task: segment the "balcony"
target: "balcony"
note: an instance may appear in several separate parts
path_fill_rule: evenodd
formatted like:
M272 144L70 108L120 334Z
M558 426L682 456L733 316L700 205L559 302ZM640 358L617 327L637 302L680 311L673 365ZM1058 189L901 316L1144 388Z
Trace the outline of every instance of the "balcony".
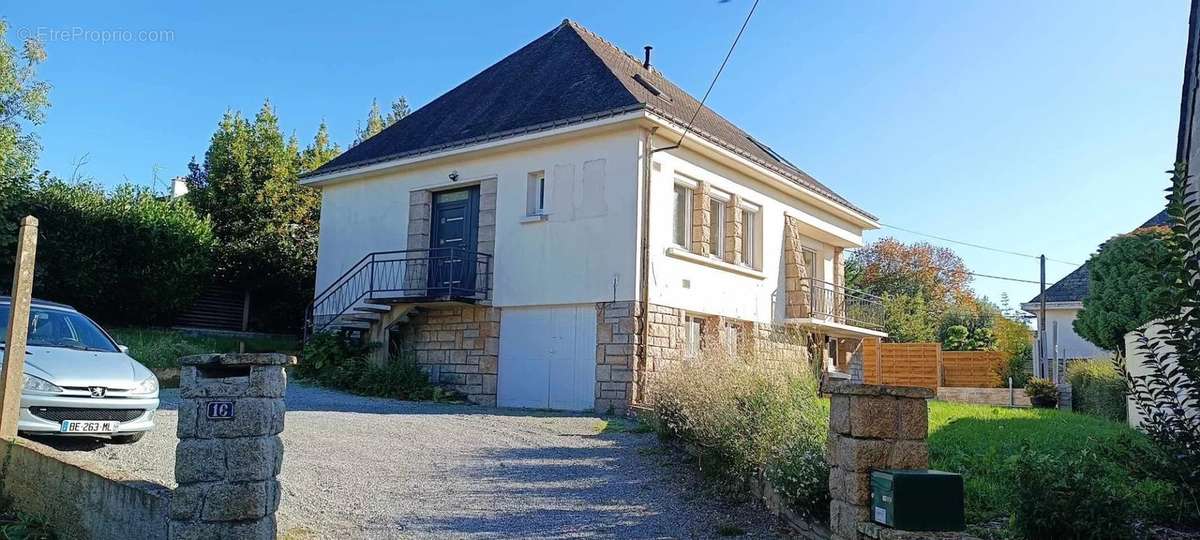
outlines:
M490 300L492 272L492 255L458 248L432 248L424 249L373 252L365 256L317 296L307 310L305 327L306 337L319 332L334 329L365 329L392 305L407 303L451 302L476 303Z
M881 298L864 292L812 278L802 278L800 293L806 302L802 302L799 317L789 319L789 322L818 327L831 334L842 335L884 337L884 306Z

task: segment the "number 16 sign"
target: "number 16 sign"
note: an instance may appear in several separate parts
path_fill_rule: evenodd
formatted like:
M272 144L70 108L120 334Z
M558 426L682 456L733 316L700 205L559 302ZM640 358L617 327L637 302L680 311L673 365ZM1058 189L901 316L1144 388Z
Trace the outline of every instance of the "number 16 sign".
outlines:
M206 403L206 414L209 419L230 419L234 418L234 401L210 401Z

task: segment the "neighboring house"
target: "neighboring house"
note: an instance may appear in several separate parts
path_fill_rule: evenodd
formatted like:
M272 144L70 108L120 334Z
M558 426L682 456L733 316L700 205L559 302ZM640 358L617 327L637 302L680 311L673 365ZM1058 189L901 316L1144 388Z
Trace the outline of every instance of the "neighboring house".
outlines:
M1073 323L1083 306L1082 302L1088 291L1090 282L1088 267L1084 264L1045 290L1046 304L1046 335L1045 345L1048 350L1047 358L1073 359L1080 358L1111 358L1112 352L1098 347L1077 334L1073 327ZM1030 313L1036 318L1040 318L1041 294L1022 304L1021 309ZM1139 228L1168 225L1169 219L1165 210L1144 223ZM1055 326L1057 329L1057 357L1054 351Z
M701 108L681 148L676 145L699 103L643 60L636 59L576 23L564 23L303 178L301 183L323 190L316 296L310 315L311 330L352 329L388 345L388 353L413 355L434 381L467 394L473 402L506 406L608 411L646 402L653 375L710 347L782 351L799 362L819 353L827 371L846 371L863 337L882 336L882 307L875 298L844 289L843 249L862 246L862 231L879 227L876 218L838 195L711 110Z

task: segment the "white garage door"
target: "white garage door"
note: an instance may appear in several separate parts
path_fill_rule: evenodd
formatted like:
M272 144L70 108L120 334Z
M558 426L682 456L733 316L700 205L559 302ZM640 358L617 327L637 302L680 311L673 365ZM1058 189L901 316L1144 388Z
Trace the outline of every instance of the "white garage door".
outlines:
M503 309L500 328L498 402L500 406L568 410L586 410L594 407L596 338L596 310L593 304Z

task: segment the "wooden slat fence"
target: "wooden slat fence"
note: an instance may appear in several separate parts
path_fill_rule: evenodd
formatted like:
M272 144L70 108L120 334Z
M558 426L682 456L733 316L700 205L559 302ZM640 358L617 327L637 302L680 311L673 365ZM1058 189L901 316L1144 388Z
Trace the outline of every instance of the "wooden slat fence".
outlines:
M1001 386L1001 378L1000 374L1003 358L1001 352L991 351L972 351L968 352L950 351L943 351L942 381L941 386L950 387L995 388Z
M950 387L971 387L992 388L1000 386L999 371L1002 359L1001 353L990 351L974 351L968 352L942 351L939 343L881 343L876 339L864 339L862 347L863 357L864 383L924 387L936 390L939 386Z
M938 383L938 368L941 352L940 343L880 343L876 340L868 339L863 341L864 381L870 384L883 384L901 386L914 386L925 387L936 390ZM880 382L880 371L882 371L882 382Z

